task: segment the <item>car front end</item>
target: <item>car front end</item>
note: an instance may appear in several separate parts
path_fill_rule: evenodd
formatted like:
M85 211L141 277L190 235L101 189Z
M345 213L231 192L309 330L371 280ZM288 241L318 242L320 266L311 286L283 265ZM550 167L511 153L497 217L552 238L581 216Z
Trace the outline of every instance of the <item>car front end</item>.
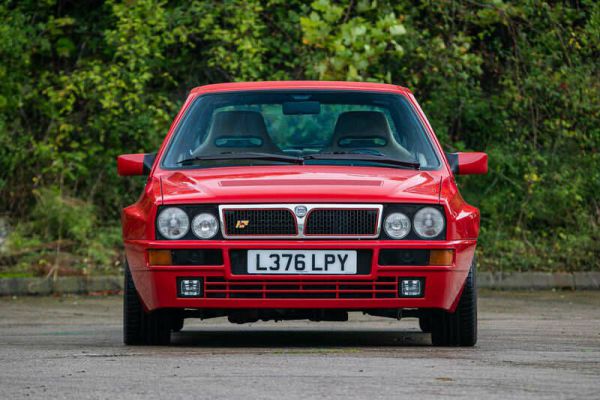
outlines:
M184 318L207 318L224 316L237 323L271 320L301 319L343 321L353 311L391 318L418 317L425 331L438 323L437 313L456 314L468 279L473 274L474 257L479 227L479 211L461 199L452 174L487 169L486 156L445 155L411 94L390 85L370 86L361 89L403 96L431 141L431 159L440 159L437 165L418 152L420 163L411 167L412 159L380 161L362 148L388 150L390 138L374 129L366 136L357 137L353 124L337 137L345 118L355 123L357 117L371 118L371 127L378 123L375 111L346 111L348 106L336 115L334 146L361 146L355 161L338 160L344 152L325 144L317 151L290 145L272 161L264 152L247 152L251 146L265 146L265 138L256 133L233 137L231 120L220 123L215 115L199 148L222 145L227 151L186 152L186 157L171 157L178 126L186 126L186 113L195 99L211 92L256 93L254 87L206 87L191 95L156 158L148 161L152 166L147 185L139 201L123 210L123 228L128 272L145 317L154 313L164 316L158 321L175 331L181 328ZM317 90L358 90L353 87L316 83L287 87L297 101L283 103L284 115L322 115L330 99L316 95L309 103L306 98ZM141 171L144 159L119 158L120 173L127 176ZM234 103L219 106L228 117L245 118L245 127L254 123L245 102L241 111L229 111ZM248 163L228 159L231 147L244 146L239 158L248 157ZM268 98L263 109L271 137L274 123L267 120L274 100ZM134 344L140 329L134 327L129 342ZM203 165L209 158L213 164L208 169Z

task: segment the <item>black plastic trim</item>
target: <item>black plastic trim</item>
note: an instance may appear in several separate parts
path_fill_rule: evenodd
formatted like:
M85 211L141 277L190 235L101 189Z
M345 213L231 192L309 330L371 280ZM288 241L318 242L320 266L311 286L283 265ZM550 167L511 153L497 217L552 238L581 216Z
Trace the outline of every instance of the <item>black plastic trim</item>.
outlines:
M457 153L445 153L446 156L452 172L453 174L457 175L459 174L459 170L458 155Z
M419 266L428 265L429 263L430 250L420 249L381 249L379 253L378 265L383 266Z
M148 153L144 154L143 163L143 174L145 175L149 175L156 158L157 153L156 152L154 153Z
M224 264L222 249L192 249L190 250L184 249L171 250L172 256L172 265L178 265L213 266L211 265L219 266Z

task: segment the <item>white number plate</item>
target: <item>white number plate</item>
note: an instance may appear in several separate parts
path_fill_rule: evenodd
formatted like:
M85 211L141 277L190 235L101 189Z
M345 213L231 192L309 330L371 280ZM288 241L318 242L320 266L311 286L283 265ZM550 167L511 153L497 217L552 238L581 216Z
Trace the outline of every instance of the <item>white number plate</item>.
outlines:
M247 256L248 274L357 274L357 251L312 250L249 250Z

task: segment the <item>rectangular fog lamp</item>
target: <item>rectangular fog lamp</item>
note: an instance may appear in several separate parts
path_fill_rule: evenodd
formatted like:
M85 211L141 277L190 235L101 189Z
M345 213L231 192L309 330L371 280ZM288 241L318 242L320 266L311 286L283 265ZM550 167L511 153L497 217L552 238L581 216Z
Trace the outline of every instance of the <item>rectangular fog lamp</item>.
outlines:
M201 297L202 295L203 283L202 279L198 278L178 278L178 297Z
M421 279L402 279L400 282L400 297L422 297L423 293L423 289L424 283Z

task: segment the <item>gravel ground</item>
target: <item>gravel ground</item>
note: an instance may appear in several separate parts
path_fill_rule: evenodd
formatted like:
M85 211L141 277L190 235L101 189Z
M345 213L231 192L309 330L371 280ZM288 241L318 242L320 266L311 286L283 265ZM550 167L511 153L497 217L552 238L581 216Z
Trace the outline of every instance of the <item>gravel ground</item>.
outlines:
M320 323L296 322L231 325L224 319L201 321L188 320L183 331L175 336L171 347L124 347L121 340L121 301L120 297L0 298L0 398L151 399L205 398L210 399L298 399L307 398L364 399L464 397L492 399L521 398L600 398L600 292L484 292L480 293L480 340L475 348L432 348L428 335L419 332L415 319L397 321L354 314L348 323Z

